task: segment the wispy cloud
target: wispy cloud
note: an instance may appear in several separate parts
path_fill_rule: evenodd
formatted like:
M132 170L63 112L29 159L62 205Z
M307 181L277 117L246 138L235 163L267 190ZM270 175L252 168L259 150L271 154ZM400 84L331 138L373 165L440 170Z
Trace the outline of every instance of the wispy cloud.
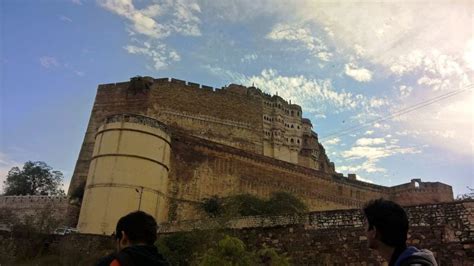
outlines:
M201 32L199 28L200 20L197 15L201 12L200 8L196 1L188 0L168 1L161 4L154 3L142 9L137 9L134 5L131 0L100 0L99 2L102 7L125 18L130 22L129 29L133 34L140 34L151 38L158 39L164 38L168 36L173 32L188 36L200 36ZM171 18L163 16L165 14L171 14ZM159 23L157 18L160 18Z
M72 22L72 19L63 15L59 16L59 18L60 20L65 22L70 23Z
M201 36L201 32L199 26L201 21L198 15L201 11L200 7L196 1L192 0L165 1L160 3L152 3L139 10L130 0L99 0L100 5L104 8L128 20L130 24L127 26L127 30L132 37L131 39L132 43L124 47L127 53L141 55L147 57L153 61L153 70L161 70L166 68L170 63L180 61L181 57L177 51L168 47L162 40L174 33L186 36ZM134 43L140 43L139 47Z
M175 62L180 60L180 56L175 50L168 48L165 44L159 43L153 45L149 42L145 42L140 46L132 45L128 45L123 48L128 51L127 52L131 54L136 54L143 55L147 56L153 60L154 64L153 66L155 70L160 70L164 69L168 66L169 62Z
M401 147L395 143L399 140L393 141L388 141L383 138L359 138L349 150L342 151L341 156L347 160L360 160L356 165L344 165L337 167L337 171L350 172L358 172L362 171L367 173L382 172L387 170L376 165L381 159L401 154L416 154L422 151L413 147ZM393 138L389 134L386 138Z
M372 80L372 72L365 68L359 67L355 64L353 63L349 63L345 65L345 74L350 77L357 81L362 82L368 82Z
M60 65L58 61L55 57L47 56L43 56L39 58L39 61L42 67L43 66L45 68L51 68L58 67Z
M279 75L277 71L273 69L264 69L260 75L248 77L242 82L247 85L254 85L268 93L277 94L288 100L292 100L295 103L302 105L303 109L315 114L322 114L330 107L336 107L336 111L349 110L354 110L358 108L362 111L381 107L379 103L385 101L374 97L370 98L360 94L354 94L344 91L339 91L334 88L330 79L310 79L303 76L287 76Z
M242 57L241 60L242 63L249 63L253 61L257 60L258 56L256 53L250 53L252 54L247 54Z
M356 141L356 145L363 146L370 146L382 144L386 143L385 139L383 138L361 138Z
M324 145L333 145L338 144L341 140L342 139L335 137L337 138L333 138L323 142Z
M288 24L278 24L273 27L270 33L267 34L266 38L277 41L289 41L301 44L303 47L309 51L311 55L325 62L329 61L333 54L329 52L327 47L321 39L313 36L312 32L309 28L302 25Z
M71 0L72 3L78 5L83 5L83 4L81 0Z

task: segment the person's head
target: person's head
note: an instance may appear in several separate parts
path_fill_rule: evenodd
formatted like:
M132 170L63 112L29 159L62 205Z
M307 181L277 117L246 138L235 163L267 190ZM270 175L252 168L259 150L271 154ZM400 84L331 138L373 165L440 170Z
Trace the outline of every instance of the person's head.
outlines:
M154 218L150 215L142 211L135 211L119 219L116 226L115 235L117 241L117 245L118 251L128 246L140 244L153 245L157 238L157 224Z
M407 238L408 228L409 227L407 214L401 206L394 202L382 199L371 200L364 206L363 211L365 216L368 242L369 248L376 249L382 244L394 248L405 246Z

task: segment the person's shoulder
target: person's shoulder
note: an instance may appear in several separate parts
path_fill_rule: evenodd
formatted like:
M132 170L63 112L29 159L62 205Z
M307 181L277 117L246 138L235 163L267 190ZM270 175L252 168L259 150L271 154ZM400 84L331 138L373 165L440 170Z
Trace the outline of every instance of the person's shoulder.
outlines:
M121 266L121 265L117 259L114 259L110 264L109 266Z
M431 251L424 249L420 250L418 250L414 252L401 261L400 266L438 266L438 265Z

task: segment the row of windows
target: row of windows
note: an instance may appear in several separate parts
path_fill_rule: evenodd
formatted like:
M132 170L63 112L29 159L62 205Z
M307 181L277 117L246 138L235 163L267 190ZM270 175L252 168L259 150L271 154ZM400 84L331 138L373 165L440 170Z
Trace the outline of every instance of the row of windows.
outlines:
M270 117L264 115L264 120L272 122L273 121L281 122L282 123L284 122L283 119L278 118L274 118ZM291 124L285 123L285 127L290 128L295 128L295 125L293 124ZM300 129L300 126L298 125L296 125L296 128L299 129Z
M273 132L265 131L264 130L265 135L271 137L269 136L274 136L278 137L282 136L282 133L276 131L272 133ZM288 138L286 138L286 142L291 143L295 143L299 144L301 143L300 139Z
M294 128L294 124L285 124L285 127L290 128ZM298 129L300 129L300 126L298 125L295 127Z
M276 103L264 102L264 104L270 107L276 107L280 109L284 110L287 115L295 116L295 113L298 117L300 116L300 112L298 111L295 112L295 111L287 109L283 109L282 105L278 103Z

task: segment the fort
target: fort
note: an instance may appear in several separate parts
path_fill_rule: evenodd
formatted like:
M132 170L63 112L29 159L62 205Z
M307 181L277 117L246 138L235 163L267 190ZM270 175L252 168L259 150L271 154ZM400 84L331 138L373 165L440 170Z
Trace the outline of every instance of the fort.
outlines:
M304 201L311 211L341 210L358 208L367 200L382 197L394 200L403 205L412 205L453 201L452 187L438 182L424 182L414 178L410 183L389 187L362 182L351 174L346 177L336 172L335 165L329 159L310 120L303 117L303 111L299 105L291 103L276 95L271 96L254 87L247 87L233 84L219 89L175 79L143 77L136 77L127 82L99 85L95 101L69 189L70 194L84 186L85 190L77 225L81 233L111 234L119 217L131 211L139 209L151 213L160 222L176 222L201 218L201 214L196 207L204 199L216 195L222 197L237 194L248 193L266 198L273 192L282 191L290 192Z

